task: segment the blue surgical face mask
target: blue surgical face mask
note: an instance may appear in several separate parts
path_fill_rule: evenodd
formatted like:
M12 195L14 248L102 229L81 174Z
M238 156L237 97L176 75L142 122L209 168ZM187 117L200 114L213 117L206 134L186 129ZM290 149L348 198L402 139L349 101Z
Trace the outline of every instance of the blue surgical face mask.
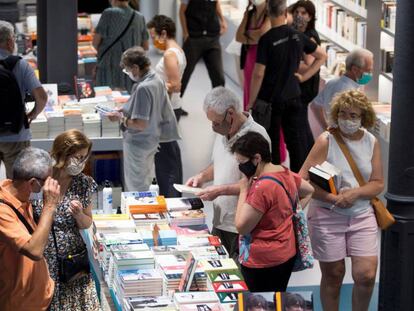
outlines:
M361 85L365 85L369 83L372 79L372 73L363 72L362 76L358 79L357 78L356 82Z

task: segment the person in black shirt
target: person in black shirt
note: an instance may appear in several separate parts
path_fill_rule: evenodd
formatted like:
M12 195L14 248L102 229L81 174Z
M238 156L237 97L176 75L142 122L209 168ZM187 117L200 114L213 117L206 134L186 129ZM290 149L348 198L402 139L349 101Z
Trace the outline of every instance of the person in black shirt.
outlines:
M300 0L292 5L293 23L293 27L297 30L305 34L305 35L319 46L321 45L321 40L315 28L316 12L315 6L312 1L304 0ZM317 95L319 90L320 74L319 76L319 71L308 80L300 84L301 92L301 98L303 106L302 112L305 118L308 114L308 106ZM313 147L314 141L313 135L308 121L304 129L308 138L306 143L308 151ZM311 55L306 55L301 63L299 71L305 71L310 64L315 60Z
M223 68L221 47L219 39L221 35L227 30L227 24L222 14L221 8L219 0L181 0L181 4L179 12L180 20L183 31L184 40L183 49L185 53L187 61L186 67L184 71L181 83L181 97L183 96L193 71L198 61L203 58L213 87L224 86L225 82Z
M286 25L286 0L268 0L268 13L270 17L272 28L260 38L258 48L257 57L250 90L249 108L253 107L256 97L272 103L272 114L271 123L268 133L272 141L272 150L278 150L280 126L282 127L290 157L290 169L295 172L299 171L308 153L306 146L307 137L304 128L308 121L303 115L302 110L300 83L306 81L317 72L326 59L326 53L315 43L301 33ZM299 66L303 53L312 55L316 60L302 73L298 72ZM278 152L272 152L272 163L280 164L280 156Z

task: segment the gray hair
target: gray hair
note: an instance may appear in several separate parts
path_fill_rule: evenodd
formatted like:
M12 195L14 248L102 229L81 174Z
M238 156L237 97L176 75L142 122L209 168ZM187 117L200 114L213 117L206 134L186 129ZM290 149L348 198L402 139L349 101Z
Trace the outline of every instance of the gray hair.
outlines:
M352 69L352 66L355 66L359 68L364 68L366 63L366 59L370 57L371 58L373 58L373 53L368 50L364 49L360 48L362 49L356 49L350 52L346 58L345 62L346 64L346 70L349 71Z
M0 20L0 44L1 46L5 44L9 39L13 38L14 34L14 28L12 24L6 21Z
M285 14L285 13L287 9L287 5L286 0L268 0L267 8L270 16L275 18Z
M13 165L13 180L28 180L33 177L42 179L47 177L50 169L53 165L53 161L48 152L44 150L37 148L29 147L22 150L18 155Z
M211 109L218 114L224 114L228 108L234 108L239 114L243 109L240 101L234 92L221 86L213 88L205 97L203 109L206 113L209 109Z

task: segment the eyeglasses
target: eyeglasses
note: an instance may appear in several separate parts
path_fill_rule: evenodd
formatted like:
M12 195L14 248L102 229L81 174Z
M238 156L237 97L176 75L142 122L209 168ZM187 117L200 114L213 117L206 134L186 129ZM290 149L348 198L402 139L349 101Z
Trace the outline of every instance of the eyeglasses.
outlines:
M339 111L341 112L338 112L338 118L343 119L348 119L353 120L351 121L357 120L361 118L361 115L356 113L348 113L343 111Z
M224 117L220 123L213 121L212 124L213 122L213 126L218 126L220 125L226 120L227 116L228 110L226 110Z
M80 164L83 163L88 159L90 154L85 155L87 156L78 156L74 155L70 157L75 160Z

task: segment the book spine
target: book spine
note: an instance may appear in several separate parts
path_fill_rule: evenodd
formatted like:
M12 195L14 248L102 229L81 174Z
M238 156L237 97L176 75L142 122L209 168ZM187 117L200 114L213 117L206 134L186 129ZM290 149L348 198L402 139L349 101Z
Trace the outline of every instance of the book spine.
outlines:
M243 297L243 293L238 293L238 310L240 311L244 311L244 304Z
M328 180L329 184L330 190L332 194L337 195L337 192L334 181L334 178L331 178Z
M283 311L282 308L282 297L281 292L276 292L275 297L276 295L276 311Z

